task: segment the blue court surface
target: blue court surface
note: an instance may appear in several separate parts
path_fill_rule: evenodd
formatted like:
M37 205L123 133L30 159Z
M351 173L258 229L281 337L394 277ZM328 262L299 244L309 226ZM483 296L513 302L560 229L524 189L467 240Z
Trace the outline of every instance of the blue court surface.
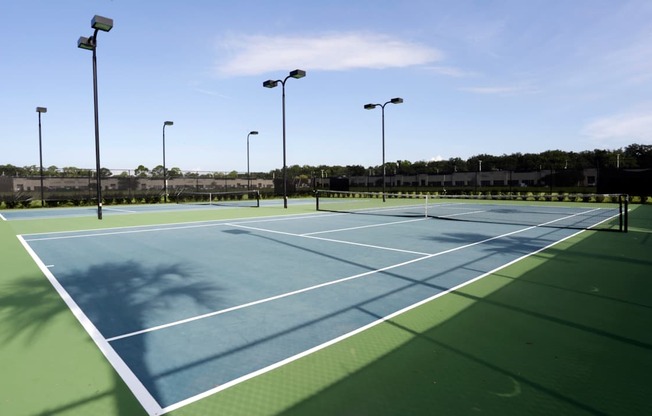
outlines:
M163 414L299 358L443 294L576 234L577 230L518 225L447 221L423 217L409 218L323 212L310 214L44 234L22 235L20 239L96 343L150 414Z

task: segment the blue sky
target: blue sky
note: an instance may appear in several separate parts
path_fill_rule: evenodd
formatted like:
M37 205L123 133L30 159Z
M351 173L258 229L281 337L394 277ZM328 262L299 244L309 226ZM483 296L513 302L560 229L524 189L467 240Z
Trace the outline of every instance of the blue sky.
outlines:
M49 108L43 119L43 165L95 167L91 52L76 48L77 37L91 35L90 20L96 14L114 19L113 31L98 35L98 65L101 156L103 168L132 169L141 164L151 168L162 163L162 123L169 119L176 124L166 128L166 166L205 171L246 171L246 136L253 129L261 133L250 138L251 171L267 171L282 167L281 89L262 88L263 80L284 78L291 69L304 69L307 77L286 82L287 165L381 165L381 111L364 111L363 105L403 97L404 104L386 106L386 160L420 161L488 154L530 153L557 149L567 151L615 149L634 143L652 144L652 1L558 0L437 1L433 0L233 1L32 0L3 2L0 8L0 164L38 165L38 105Z

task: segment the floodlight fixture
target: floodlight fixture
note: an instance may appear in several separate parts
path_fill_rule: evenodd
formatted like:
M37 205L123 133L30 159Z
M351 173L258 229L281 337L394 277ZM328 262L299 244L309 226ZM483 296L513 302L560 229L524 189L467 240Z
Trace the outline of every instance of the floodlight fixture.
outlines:
M165 136L165 127L168 126L172 126L174 125L173 121L165 121L163 124L162 136L163 142L163 176L164 202L168 203L167 202L167 198L168 194L167 189L167 180L166 159Z
M45 206L44 195L44 180L43 178L44 174L43 169L42 146L42 139L41 118L41 114L47 112L47 107L36 107L36 111L38 114L38 119L39 141L39 153L40 175L40 186L41 206Z
M87 50L93 50L94 46L93 37L80 37L77 42L78 48L79 48Z
M385 118L384 114L385 106L390 103L394 104L398 104L403 103L404 100L400 97L396 97L382 104L376 104L370 103L364 105L364 109L369 110L373 109L377 107L381 107L382 121L382 170L383 174L382 183L383 190L382 192L383 202L387 201L386 200L386 177L385 154Z
M284 208L287 208L287 174L286 151L286 135L285 112L285 83L290 78L300 79L306 76L306 71L299 69L295 69L288 74L283 80L268 80L263 82L263 87L270 88L275 88L280 82L282 86L282 112L283 134L283 186Z
M278 85L279 81L275 80L268 80L263 82L263 87L268 88L274 88Z
M105 32L109 32L112 29L113 25L113 20L109 18L104 17L97 15L95 15L92 20L91 22L91 26L93 29L100 30Z
M97 80L97 59L96 55L97 49L97 35L99 31L109 32L113 26L113 19L95 15L91 21L91 26L94 30L93 36L87 37L79 37L77 44L78 48L92 51L93 81L94 107L95 141L96 165L97 210L98 220L102 220L102 200L101 177L99 127L98 95Z
M302 78L306 76L306 72L304 70L296 69L292 71L291 71L289 75L289 76L293 78L298 79Z

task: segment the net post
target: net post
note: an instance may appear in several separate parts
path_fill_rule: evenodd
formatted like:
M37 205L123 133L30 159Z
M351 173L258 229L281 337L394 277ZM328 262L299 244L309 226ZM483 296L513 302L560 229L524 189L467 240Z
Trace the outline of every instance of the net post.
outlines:
M624 219L623 216L623 195L619 193L618 198L619 218L619 232L623 232Z
M628 231L628 205L629 197L626 193L626 195L624 195L624 232L627 233Z
M425 218L428 218L428 208L429 196L426 192L425 199Z
M317 190L315 191L316 205L316 211L317 211L321 210L319 208L319 190Z
M260 207L260 192L257 190L254 191L256 202L256 207Z

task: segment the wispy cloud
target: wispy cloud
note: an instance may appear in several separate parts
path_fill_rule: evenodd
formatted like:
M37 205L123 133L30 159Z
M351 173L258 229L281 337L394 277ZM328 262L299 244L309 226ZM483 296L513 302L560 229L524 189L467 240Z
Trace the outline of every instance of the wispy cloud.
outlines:
M478 74L476 72L468 71L455 67L449 66L442 66L438 65L436 66L430 66L426 67L426 69L438 74L452 77L456 78L469 77L477 76Z
M218 46L220 50L228 53L220 55L222 60L216 69L221 76L246 75L255 75L297 67L308 70L336 71L366 68L373 68L377 69L405 67L428 64L442 59L444 54L432 47L380 34L351 32L310 36L261 36L233 35L220 39Z
M630 144L634 142L652 142L652 113L648 111L642 112L634 112L618 114L597 119L587 124L582 130L582 134L600 143L625 144Z
M622 48L604 53L600 61L609 71L615 78L619 78L623 81L630 84L640 84L649 81L652 77L652 46L649 41L652 34L652 30L648 29L643 31L641 36L633 40L628 44Z
M210 90L199 88L194 88L194 92L195 91L201 94L218 97L223 98L231 98L227 96Z
M539 93L541 89L531 86L480 86L478 87L468 87L460 88L461 91L477 94L492 95L515 95L532 94Z

